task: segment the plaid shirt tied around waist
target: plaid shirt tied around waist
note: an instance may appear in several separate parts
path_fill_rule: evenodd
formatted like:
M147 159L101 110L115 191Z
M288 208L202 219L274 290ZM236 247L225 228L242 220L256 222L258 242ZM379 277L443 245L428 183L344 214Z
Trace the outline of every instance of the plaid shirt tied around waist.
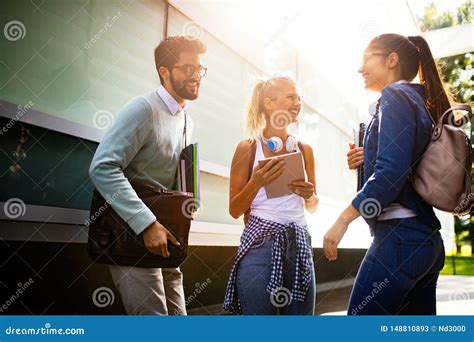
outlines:
M283 285L284 249L288 242L286 233L291 229L295 229L297 251L296 256L296 266L294 283L291 292L291 299L303 302L312 279L311 273L312 261L312 253L308 253L312 246L308 242L310 237L306 226L300 226L295 223L282 224L264 219L254 216L250 216L241 238L241 243L235 260L231 270L224 302L224 309L230 312L240 314L242 313L241 307L236 288L237 270L240 262L256 239L270 235L273 237L272 251L272 269L269 283L266 289L269 294L276 294Z

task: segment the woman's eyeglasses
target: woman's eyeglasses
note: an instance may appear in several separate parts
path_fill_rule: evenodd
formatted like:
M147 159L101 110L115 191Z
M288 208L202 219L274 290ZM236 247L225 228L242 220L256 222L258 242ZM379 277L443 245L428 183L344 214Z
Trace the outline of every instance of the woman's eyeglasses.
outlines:
M390 54L379 52L375 52L371 53L364 53L363 61L364 65L367 61L369 57L374 56L387 56Z
M184 72L184 73L186 76L187 77L191 77L197 72L198 74L201 78L204 77L207 71L207 68L202 66L194 67L196 66L192 65L186 64L187 65L177 66L173 66L173 68L177 68Z

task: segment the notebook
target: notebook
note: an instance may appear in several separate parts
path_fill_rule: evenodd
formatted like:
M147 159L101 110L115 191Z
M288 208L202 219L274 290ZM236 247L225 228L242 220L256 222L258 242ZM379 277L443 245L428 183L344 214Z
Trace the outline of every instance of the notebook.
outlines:
M364 123L360 123L358 129L354 129L353 133L354 135L354 141L355 147L363 147L363 143L366 130L366 124ZM362 188L363 184L364 176L364 170L363 165L362 165L357 168L357 191L358 191Z
M189 145L183 149L180 155L178 169L178 187L179 191L187 192L192 193L194 198L197 205L200 203L200 182L199 175L200 177L199 160L199 150L198 143L194 143Z
M279 177L271 183L264 186L267 198L275 198L293 194L295 194L289 190L288 185L294 181L304 181L305 177L303 159L301 152L294 152L287 154L263 159L259 161L259 165L264 164L273 159L283 159L286 161L285 165L285 169L280 177Z

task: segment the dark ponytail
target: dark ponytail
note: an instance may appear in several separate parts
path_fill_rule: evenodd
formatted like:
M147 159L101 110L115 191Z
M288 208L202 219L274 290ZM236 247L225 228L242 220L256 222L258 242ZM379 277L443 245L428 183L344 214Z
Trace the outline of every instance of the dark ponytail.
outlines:
M433 57L428 44L424 38L420 36L411 36L407 38L418 48L420 58L419 65L419 69L418 73L421 84L425 87L427 98L427 106L430 113L436 121L440 118L444 111L450 108L450 98L447 91L445 89L441 77L438 66Z
M445 89L441 80L439 69L433 57L430 49L425 39L420 36L407 37L396 34L383 34L374 38L369 45L370 47L380 49L388 54L393 53L397 53L400 63L400 68L401 78L407 81L412 81L418 73L421 84L425 87L426 92L426 106L436 122L440 118L444 111L450 107L450 95Z

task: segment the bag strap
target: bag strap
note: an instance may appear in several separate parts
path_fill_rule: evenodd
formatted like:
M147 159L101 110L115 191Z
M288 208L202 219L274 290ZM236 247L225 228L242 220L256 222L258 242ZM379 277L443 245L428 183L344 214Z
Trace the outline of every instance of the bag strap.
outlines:
M303 145L299 140L298 142L298 146L302 154L303 159L303 163L305 171L307 172L306 167L305 150L304 146Z
M471 120L472 114L472 109L469 105L461 104L456 104L445 111L440 118L439 122L444 122L444 117L455 110L459 110L466 111L468 114L469 121Z
M253 172L253 166L255 158L256 153L257 143L255 139L249 139L250 144L251 142L251 147L249 165L248 180L246 181L249 181ZM250 208L244 213L243 222L244 220L244 224L247 224L250 214Z
M303 145L299 140L297 143L299 148L302 153L304 153L304 150Z
M439 124L443 124L445 116L454 111L455 110L459 110L466 111L468 114L468 121L470 121L472 116L472 108L468 105L462 104L458 104L454 105L446 110L441 116L437 123L436 122L428 109L427 105L425 103L425 109L434 126L436 126Z
M249 143L250 142L252 146L251 147L250 157L249 166L248 179L249 181L253 172L253 166L256 153L257 144L255 139L249 139Z
M183 130L184 142L184 148L188 147L187 146L187 139L186 135L187 123L187 114L185 110L184 112L184 126Z

